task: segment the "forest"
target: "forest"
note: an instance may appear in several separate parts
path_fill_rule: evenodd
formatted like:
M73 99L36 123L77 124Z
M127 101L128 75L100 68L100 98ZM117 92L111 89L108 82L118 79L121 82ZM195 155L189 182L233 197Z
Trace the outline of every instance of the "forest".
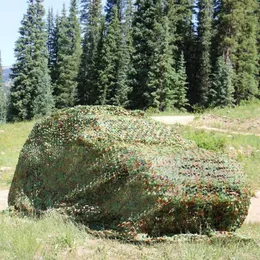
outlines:
M54 14L53 8L45 11L41 0L29 0L27 10L21 22L18 39L15 44L15 62L12 67L10 91L5 92L2 82L2 69L0 56L0 122L29 120L48 115L54 110L81 105L112 105L135 109L158 111L198 111L203 109L238 105L244 101L260 97L260 0L110 0L103 7L101 0L71 0L68 9L64 6L61 14Z

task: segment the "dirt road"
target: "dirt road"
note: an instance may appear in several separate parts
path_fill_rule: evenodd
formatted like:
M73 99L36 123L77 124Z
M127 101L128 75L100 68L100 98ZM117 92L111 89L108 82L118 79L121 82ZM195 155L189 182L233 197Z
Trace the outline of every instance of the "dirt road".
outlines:
M193 116L152 116L151 118L157 121L159 121L166 124L181 124L186 125L193 121L195 117Z

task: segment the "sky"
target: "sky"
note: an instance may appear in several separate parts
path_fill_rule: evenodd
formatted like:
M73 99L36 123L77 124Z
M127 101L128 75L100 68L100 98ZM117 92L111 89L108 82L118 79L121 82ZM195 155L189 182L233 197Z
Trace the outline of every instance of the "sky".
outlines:
M0 14L0 47L2 59L2 66L8 66L12 65L15 61L14 54L14 48L15 42L19 36L18 32L23 16L26 12L28 5L26 0L9 0L5 1L1 1ZM70 0L44 0L43 4L44 4L46 12L50 7L53 7L55 13L60 12L64 3L65 3L67 11L69 6Z

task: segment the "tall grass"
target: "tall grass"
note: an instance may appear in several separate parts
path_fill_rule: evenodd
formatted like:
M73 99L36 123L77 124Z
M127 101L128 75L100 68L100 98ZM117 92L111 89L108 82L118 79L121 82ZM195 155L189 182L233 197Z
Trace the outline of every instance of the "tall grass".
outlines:
M0 259L56 259L56 256L68 251L73 251L76 245L81 241L87 237L87 235L85 231L69 221L65 221L61 216L54 212L50 212L46 216L39 220L24 218L12 217L4 215L0 215Z
M112 259L128 259L173 259L193 260L210 259L234 259L238 260L251 259L260 259L259 241L260 237L260 225L253 224L245 225L237 233L241 236L249 236L255 238L252 240L245 240L238 238L226 237L220 239L216 237L200 242L184 242L180 240L175 242L162 243L149 245L145 244L134 245L126 242L95 237L87 234L83 227L77 226L68 220L54 212L51 212L44 217L38 220L25 218L11 217L7 215L0 215L0 259L22 259L26 260L41 259L61 259L59 260L70 259Z

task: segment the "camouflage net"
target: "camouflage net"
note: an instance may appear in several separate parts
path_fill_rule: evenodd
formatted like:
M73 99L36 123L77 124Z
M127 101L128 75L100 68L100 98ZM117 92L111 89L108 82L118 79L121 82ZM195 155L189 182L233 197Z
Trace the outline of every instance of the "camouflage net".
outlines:
M200 149L192 142L183 140L172 128L146 118L141 111L128 111L119 107L107 106L80 106L62 110L45 119L35 125L21 152L11 187L8 200L9 205L20 211L27 213L40 213L51 208L57 209L71 216L74 220L87 225L92 228L117 230L122 234L134 236L139 233L143 233L153 236L157 236L184 233L204 233L209 230L232 231L241 226L247 214L250 201L250 195L243 183L244 176L238 165L224 157L208 151Z

